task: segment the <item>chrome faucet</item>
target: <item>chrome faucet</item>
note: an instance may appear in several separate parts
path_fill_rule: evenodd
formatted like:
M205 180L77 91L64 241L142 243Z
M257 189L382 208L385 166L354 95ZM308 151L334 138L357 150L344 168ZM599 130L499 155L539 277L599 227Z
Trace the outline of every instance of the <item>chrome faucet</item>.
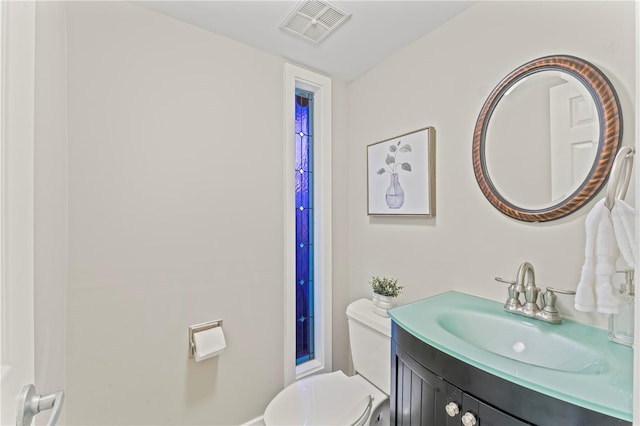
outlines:
M556 306L557 297L555 293L568 294L575 294L575 291L569 290L561 290L549 287L546 287L546 291L541 297L540 306L536 303L541 290L536 286L534 269L531 263L523 262L518 269L515 281L508 281L496 276L495 280L501 282L509 284L508 292L509 296L504 306L506 311L532 318L539 319L543 321L556 324L560 323L562 319ZM520 294L524 293L525 301L524 305L520 301Z
M539 294L539 289L535 283L535 274L533 266L529 262L525 262L520 265L517 273L516 282L516 287L524 288L525 299L525 303L522 307L520 313L528 317L534 317L540 310L536 302ZM525 279L527 280L525 285Z

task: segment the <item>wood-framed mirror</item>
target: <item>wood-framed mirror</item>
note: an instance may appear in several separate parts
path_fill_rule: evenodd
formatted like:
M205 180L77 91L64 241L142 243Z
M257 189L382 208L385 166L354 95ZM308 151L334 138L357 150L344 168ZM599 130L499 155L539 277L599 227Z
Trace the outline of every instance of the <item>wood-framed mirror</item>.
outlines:
M583 59L566 55L552 55L533 60L512 71L495 87L483 105L475 126L472 150L474 173L481 190L490 203L502 213L515 219L530 222L541 222L555 220L571 214L586 204L602 188L609 174L622 137L622 116L618 97L611 83L599 69Z

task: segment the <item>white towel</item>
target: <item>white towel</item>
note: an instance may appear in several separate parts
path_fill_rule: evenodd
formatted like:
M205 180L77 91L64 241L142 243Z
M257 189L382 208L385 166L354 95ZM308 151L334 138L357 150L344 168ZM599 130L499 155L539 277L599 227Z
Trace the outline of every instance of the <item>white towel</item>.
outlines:
M598 227L595 258L595 279L596 301L596 310L601 313L608 314L613 314L618 313L619 301L617 297L614 293L614 289L611 282L611 279L615 272L615 263L619 254L609 210L605 207L606 211Z
M618 251L609 209L604 204L604 200L599 200L587 216L585 222L586 233L585 252L585 258L580 281L576 290L575 302L574 306L577 310L587 312L595 310L599 312L609 314L618 312L619 301L615 295L611 283L611 277L615 272L615 261L618 255Z
M630 268L635 268L637 256L637 244L635 230L635 212L634 208L630 206L623 200L615 200L615 203L611 210L611 216L616 240L618 248L624 260Z

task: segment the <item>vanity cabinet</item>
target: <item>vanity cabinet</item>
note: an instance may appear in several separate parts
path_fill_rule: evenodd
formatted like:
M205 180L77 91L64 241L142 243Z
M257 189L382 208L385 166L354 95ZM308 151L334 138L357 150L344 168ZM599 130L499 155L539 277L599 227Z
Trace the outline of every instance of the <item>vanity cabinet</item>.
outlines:
M550 426L588 426L631 425L631 423L561 401L505 380L465 363L428 345L403 329L394 322L392 327L390 424L408 426L418 425L431 426L523 426L527 425Z
M396 346L394 356L395 363L394 367L396 375L394 379L396 394L392 396L395 408L391 418L396 420L391 424L402 425L426 425L449 426L464 424L461 418L466 415L465 422L472 426L475 420L477 425L490 426L524 426L530 424L521 421L484 403L444 380L425 368L400 348Z

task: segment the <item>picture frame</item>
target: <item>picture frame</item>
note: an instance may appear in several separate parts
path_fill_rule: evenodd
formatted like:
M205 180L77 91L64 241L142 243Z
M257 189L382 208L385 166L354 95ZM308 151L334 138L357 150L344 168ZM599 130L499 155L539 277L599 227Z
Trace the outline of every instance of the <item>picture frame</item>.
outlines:
M368 215L394 215L435 217L435 127L426 127L421 129L368 145L367 150L367 191Z

